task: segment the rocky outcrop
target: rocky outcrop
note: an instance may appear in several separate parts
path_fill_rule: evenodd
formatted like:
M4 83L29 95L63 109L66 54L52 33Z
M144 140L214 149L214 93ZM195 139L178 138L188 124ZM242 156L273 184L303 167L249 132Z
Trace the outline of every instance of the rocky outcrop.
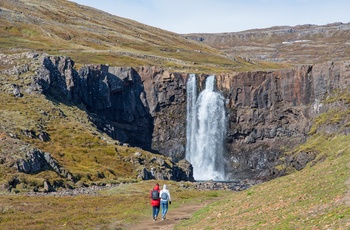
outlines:
M182 160L176 164L169 158L159 155L148 156L137 151L134 155L129 157L129 160L136 166L138 174L137 178L145 180L155 179L158 180L164 180L185 181L194 181L193 174L193 169L191 164L187 160Z
M299 156L282 162L281 157L286 150L290 149L306 140L314 117L328 109L322 103L326 96L337 90L349 90L350 66L349 60L341 62L330 62L314 65L302 65L287 69L265 72L261 71L224 74L217 75L217 88L226 98L226 108L228 119L228 130L226 140L225 166L229 179L242 179L251 178L268 179L286 173L275 168L279 164L289 164L299 170L314 158L308 153ZM77 72L72 69L73 63L70 59L62 57L58 58L46 57L42 68L35 77L32 85L42 89L44 93L59 94L72 103L83 103L89 112L92 119L99 128L115 139L156 152L169 157L175 162L180 161L185 158L186 132L186 82L189 74L167 72L157 67L123 68L111 67L103 65L85 66ZM140 178L153 178L156 173L149 168L143 168L139 174ZM199 88L203 88L207 75L197 75ZM169 173L165 178L171 178L173 174Z
M29 174L35 174L43 171L50 170L55 171L57 174L74 182L76 180L71 173L59 165L57 161L53 158L52 158L50 154L36 149L32 149L32 150L26 152L26 154L24 158L17 160L16 165L18 171L21 172ZM46 183L46 186L49 187L51 186Z
M87 109L91 116L92 121L96 124L98 128L113 138L122 142L126 142L133 146L138 146L150 151L152 142L153 118L150 114L143 85L140 77L134 69L130 68L126 68L110 67L106 65L94 65L82 67L78 72L73 68L74 63L70 58L64 57L53 57L49 56L43 58L43 65L37 72L33 79L31 87L29 91L38 91L55 96L64 100L68 103L83 104Z

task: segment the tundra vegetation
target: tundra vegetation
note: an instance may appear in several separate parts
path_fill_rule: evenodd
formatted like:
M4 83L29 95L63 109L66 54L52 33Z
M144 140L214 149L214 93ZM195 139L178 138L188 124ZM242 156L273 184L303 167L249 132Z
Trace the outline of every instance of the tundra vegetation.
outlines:
M22 58L7 60L8 55L32 51L70 57L76 62L76 68L89 64L106 64L135 67L150 65L162 66L170 70L189 73L218 73L236 71L267 70L281 68L289 65L248 59L243 57L230 55L206 45L178 35L66 1L52 0L15 1L5 0L0 3L0 180L0 229L105 229L132 228L133 224L142 222L150 217L149 192L155 182L137 179L137 170L132 163L131 156L139 151L146 160L152 159L154 154L140 149L119 145L93 124L83 105L74 105L55 97L25 93L22 98L12 95L13 85L29 85L36 66L29 66L23 73L15 74L16 66L25 66L26 60ZM301 152L309 152L317 156L304 170L284 169L288 175L255 186L241 192L196 190L190 182L156 181L169 184L174 202L169 210L206 201L214 202L195 213L193 217L176 225L178 229L222 229L350 229L350 221L350 168L349 137L341 131L349 126L348 115L349 93L339 92L323 100L323 104L340 102L344 105L319 115L313 121L308 140L295 148L286 150L286 154L295 155ZM16 161L28 145L49 153L75 177L76 181L66 180L53 171L45 171L35 174L24 174L15 169ZM33 189L43 193L45 182L67 188L84 188L103 185L104 189L88 194L56 196L52 193L32 194ZM51 134L48 142L31 137L43 132ZM339 131L327 132L328 126L334 126Z

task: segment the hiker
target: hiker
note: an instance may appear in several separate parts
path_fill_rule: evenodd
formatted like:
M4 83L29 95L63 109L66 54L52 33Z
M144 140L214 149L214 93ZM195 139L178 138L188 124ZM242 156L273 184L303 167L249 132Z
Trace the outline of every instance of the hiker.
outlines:
M153 220L156 221L159 213L160 207L160 195L159 197L160 192L159 188L159 184L158 183L154 186L153 190L151 190L150 194L152 210L153 211L152 214Z
M168 191L167 187L165 183L163 186L163 188L160 192L161 203L162 211L162 220L166 219L166 215L168 210L168 201L170 205L171 203L171 198L169 190Z

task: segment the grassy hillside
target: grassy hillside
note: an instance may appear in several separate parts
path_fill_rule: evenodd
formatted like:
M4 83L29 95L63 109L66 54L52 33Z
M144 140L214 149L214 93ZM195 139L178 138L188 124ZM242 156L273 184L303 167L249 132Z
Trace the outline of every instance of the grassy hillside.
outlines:
M317 143L327 147L320 153L329 156L321 162L312 167L310 165L301 171L296 172L290 175L276 179L260 185L253 187L214 204L196 213L193 218L182 223L175 229L345 229L350 229L350 146L350 141L348 136L338 136L318 139Z
M34 50L56 55L64 55L69 56L77 62L77 66L89 63L99 64L106 63L116 66L127 66L156 65L189 72L218 72L247 69L268 68L278 68L282 65L263 63L252 63L235 56L230 57L215 49L203 44L188 40L177 34L152 27L127 19L111 15L101 11L64 0L57 0L47 1L43 0L21 1L3 0L0 4L0 52L17 52L21 50Z
M31 189L36 186L43 187L43 180L48 180L51 184L58 183L68 183L53 172L43 172L38 174L30 175L17 172L14 168L9 166L16 161L16 155L21 154L20 150L29 145L49 153L63 166L77 177L81 183L85 183L89 184L95 181L102 184L115 183L122 181L128 178L136 178L136 174L132 167L131 163L124 160L124 157L141 150L114 145L116 143L102 133L99 133L92 123L90 122L87 114L78 108L60 103L46 98L42 95L27 95L22 98L17 98L6 93L0 92L0 99L1 109L0 118L2 122L0 129L3 138L0 147L5 164L0 164L0 183L5 185L16 178L21 182L21 185L17 186L16 191ZM24 130L37 134L43 131L49 134L51 140L46 142L24 134ZM10 133L20 139L12 139L8 134Z

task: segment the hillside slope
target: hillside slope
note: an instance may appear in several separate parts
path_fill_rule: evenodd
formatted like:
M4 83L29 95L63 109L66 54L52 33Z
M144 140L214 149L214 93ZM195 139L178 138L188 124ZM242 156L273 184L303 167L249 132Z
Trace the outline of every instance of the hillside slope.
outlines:
M293 27L287 26L275 27L260 29L249 30L240 32L209 34L186 34L184 37L198 41L216 48L228 54L232 54L241 56L255 60L261 60L294 64L310 64L321 63L327 61L333 61L348 60L350 51L350 23L335 23L324 25L301 25Z
M94 9L63 0L54 0L50 1L40 0L29 1L25 0L5 0L0 2L0 51L8 53L31 50L42 51L51 54L69 56L75 60L78 65L87 64L112 64L116 66L129 66L134 67L144 65L168 67L174 69L190 71L207 71L211 72L235 70L251 68L276 67L268 64L251 63L241 58L234 56L230 57L215 49L203 44L188 40L177 34L149 26L127 19L119 17Z
M245 191L233 194L229 197L213 205L207 206L193 215L193 217L178 225L175 229L203 229L203 225L208 229L312 229L331 229L346 230L350 228L350 162L349 142L348 138L340 137L323 139L317 142L319 144L323 146L329 146L324 149L323 154L327 154L328 158L316 165L309 166L303 170L287 176L278 178L274 180L255 186Z

